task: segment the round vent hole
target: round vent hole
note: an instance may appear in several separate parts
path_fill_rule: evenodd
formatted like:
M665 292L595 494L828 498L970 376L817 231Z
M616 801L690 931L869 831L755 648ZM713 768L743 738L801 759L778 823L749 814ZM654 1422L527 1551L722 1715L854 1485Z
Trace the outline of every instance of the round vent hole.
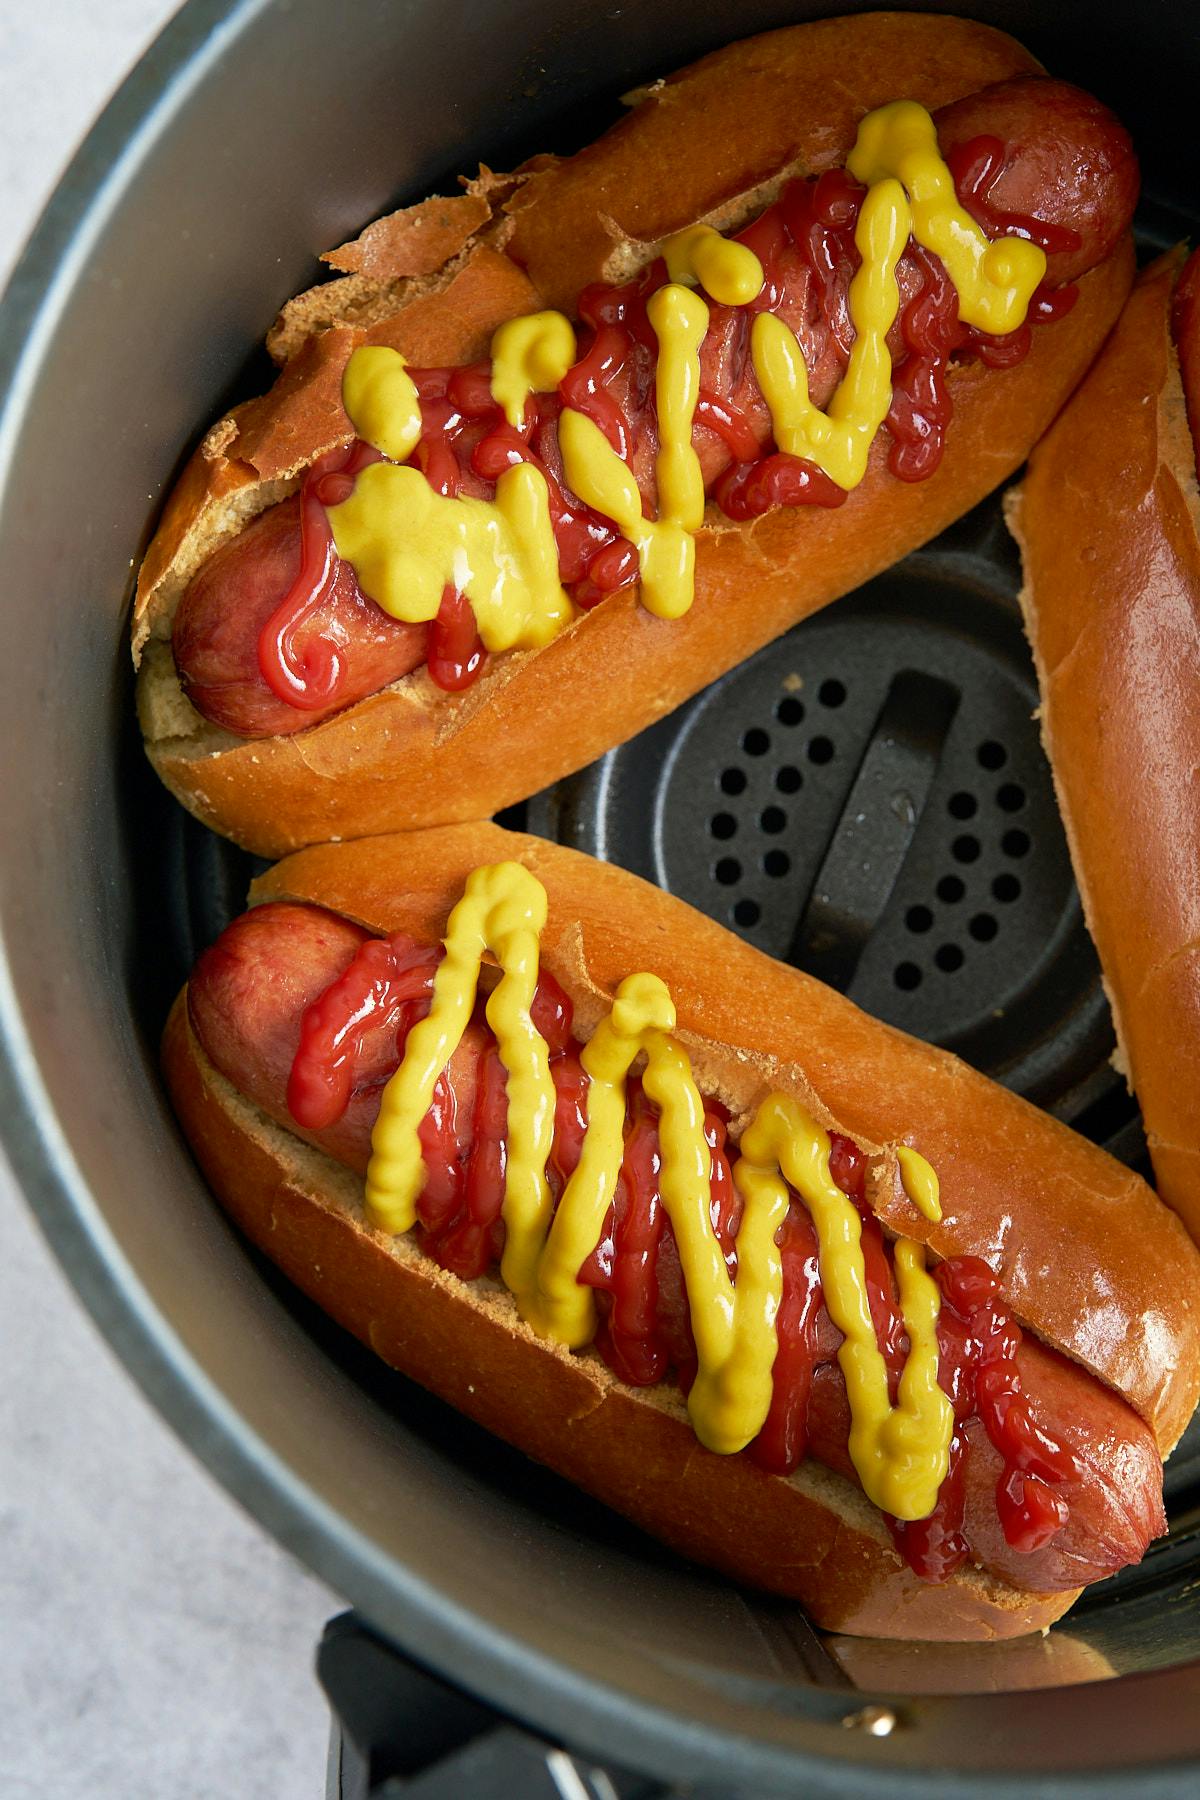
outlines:
M811 762L820 765L828 764L834 757L834 746L831 740L826 737L820 736L811 740L808 747L808 755Z
M743 898L736 903L733 909L733 917L738 926L749 927L758 923L761 913L758 903L748 898Z
M933 924L933 915L929 908L923 905L914 905L908 909L905 920L907 927L911 932L920 934L929 931Z
M801 723L806 715L803 703L794 695L786 695L778 703L774 713L779 723L787 727L793 727Z
M745 791L747 784L747 777L744 771L735 767L731 767L724 770L721 775L719 784L722 792L730 796L736 796Z
M920 985L922 978L922 972L916 964L906 961L897 965L894 971L894 981L896 986L903 991L912 991Z
M951 973L955 972L961 968L964 962L964 954L962 950L957 944L949 943L939 946L935 953L934 959L938 968L944 972Z
M988 740L981 744L977 751L977 759L981 767L989 771L995 771L1003 767L1007 760L1007 752L1004 746L994 740Z
M979 858L981 848L979 840L971 834L963 834L955 839L951 847L954 860L967 865L974 862Z
M981 913L971 917L968 928L971 935L975 940L982 943L991 941L997 935L998 927L996 919L991 914Z
M793 794L799 790L803 784L803 775L800 769L792 765L784 765L777 772L775 778L775 784L778 791L788 795Z
M762 830L768 834L777 835L785 829L787 822L787 817L783 809L775 806L769 806L761 813L759 822Z
M1021 895L1021 883L1015 875L1008 873L1003 873L995 877L992 883L992 893L996 900L1006 904L1016 901Z
M963 791L953 793L948 802L948 809L952 817L958 820L964 821L973 817L977 810L977 802L973 794Z
M764 755L770 747L770 741L768 733L760 727L752 727L745 732L742 739L742 747L747 754L755 757Z
M775 848L765 853L763 860L763 867L766 874L771 877L778 878L785 876L789 873L791 865L790 858L785 851Z
M715 866L714 872L716 880L723 885L734 885L740 880L742 871L740 862L736 858L726 857L720 859Z
M710 823L710 830L713 837L719 840L726 840L732 838L737 832L737 821L734 815L726 812L720 812L712 816Z
M1006 812L1012 813L1021 809L1025 803L1026 797L1024 789L1016 783L1005 783L998 790L996 796L996 802L1000 809Z
M946 904L955 904L963 899L965 892L965 884L957 875L947 875L939 880L936 891L939 899Z
M834 677L823 682L818 691L818 699L823 706L830 709L840 708L845 701L847 691L843 683Z
M1004 833L1001 842L1002 849L1006 855L1015 859L1024 857L1030 849L1030 839L1027 833L1019 829L1012 829Z

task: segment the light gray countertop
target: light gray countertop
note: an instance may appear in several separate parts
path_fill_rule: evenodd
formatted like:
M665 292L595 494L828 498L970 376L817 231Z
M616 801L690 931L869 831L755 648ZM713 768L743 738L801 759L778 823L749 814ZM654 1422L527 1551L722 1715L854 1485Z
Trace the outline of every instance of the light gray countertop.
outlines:
M0 1685L5 1725L0 1800L70 1800L73 1796L202 1800L298 1800L323 1793L328 1714L311 1666L322 1624L342 1603L263 1534L191 1458L148 1406L84 1314L0 1160ZM31 6L0 2L0 285L63 166L105 100L173 10L171 0L50 0Z

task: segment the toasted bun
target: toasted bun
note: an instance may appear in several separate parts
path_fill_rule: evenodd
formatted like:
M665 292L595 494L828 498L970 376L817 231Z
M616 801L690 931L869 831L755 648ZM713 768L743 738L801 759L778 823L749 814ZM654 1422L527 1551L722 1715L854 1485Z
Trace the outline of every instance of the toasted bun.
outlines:
M1195 456L1170 328L1170 299L1183 259L1180 251L1146 269L1096 366L1032 457L1023 489L1009 501L1009 523L1022 547L1026 584L1021 600L1040 679L1042 729L1090 931L1096 943L1112 1005L1121 1067L1140 1099L1159 1191L1200 1240L1200 519Z
M932 112L985 86L1042 70L1030 53L1008 35L971 20L916 12L877 12L828 19L743 39L640 91L633 112L588 149L569 159L537 158L520 173L524 179L503 205L514 226L507 248L552 306L571 309L581 288L598 279L622 281L657 254L667 237L698 218L732 231L772 201L786 180L844 164L863 114L900 96L916 99Z
M1051 1121L949 1058L870 1021L838 995L743 946L714 924L620 870L534 839L477 824L304 852L258 881L254 900L289 898L326 905L374 929L437 938L471 867L513 856L535 871L550 896L542 959L571 994L583 1033L595 1026L622 975L649 966L669 981L679 1010L679 1031L702 1087L732 1107L734 1129L770 1086L790 1091L830 1127L845 1126L871 1154L871 1203L892 1230L923 1234L939 1253L988 1250L1001 1268L1012 1310L1043 1337L1086 1363L1146 1413L1166 1450L1193 1407L1199 1374L1189 1298L1200 1263L1177 1222L1134 1177ZM413 1239L376 1232L363 1216L361 1180L266 1117L213 1067L192 1031L182 997L168 1024L163 1055L173 1101L214 1189L242 1228L306 1292L386 1359L480 1422L623 1512L665 1542L738 1578L797 1598L822 1626L842 1632L958 1641L1012 1636L1045 1626L1067 1609L1075 1593L1033 1594L976 1569L933 1587L917 1579L896 1554L881 1517L853 1484L809 1461L792 1478L769 1477L746 1458L715 1456L697 1445L682 1399L673 1389L629 1390L590 1352L577 1356L532 1334L497 1281L462 1282L424 1256ZM887 1142L904 1134L939 1164L946 1219L928 1228L904 1195ZM1095 1308L1096 1269L1105 1269L1105 1306Z
M408 1237L392 1238L371 1228L363 1214L361 1180L267 1119L214 1069L192 1031L182 994L170 1016L162 1049L171 1097L208 1180L236 1222L294 1283L384 1359L475 1420L613 1507L670 1546L745 1582L787 1595L801 1602L817 1624L841 1632L920 1639L973 1640L1014 1636L1047 1626L1066 1611L1076 1593L1030 1594L979 1572L967 1571L936 1587L919 1581L896 1555L879 1514L850 1482L808 1461L789 1480L765 1474L745 1457L713 1455L698 1445L680 1396L665 1389L633 1390L620 1383L593 1352L573 1355L524 1326L508 1293L494 1281L464 1282L437 1267Z
M1119 1393L1149 1423L1164 1456L1182 1433L1200 1394L1200 1257L1178 1221L1136 1175L1057 1122L947 1054L874 1021L830 988L755 951L718 925L625 871L539 839L479 823L311 849L282 862L253 885L253 901L290 899L323 905L380 933L399 931L436 943L471 868L512 857L531 869L548 891L550 919L542 936L543 960L572 995L585 1034L608 1008L621 978L644 967L662 976L675 998L679 1028L701 1086L730 1105L735 1125L773 1087L795 1095L828 1127L846 1131L877 1159L871 1204L890 1231L923 1240L939 1256L984 1255L1001 1273L1003 1296L1015 1317ZM914 1142L939 1171L944 1218L937 1226L924 1219L904 1194L887 1144Z
M711 506L697 545L696 602L685 620L667 623L645 612L633 587L582 616L545 650L495 657L472 689L458 697L439 692L423 669L325 721L287 737L244 742L206 723L181 693L168 640L179 597L201 562L261 510L294 490L307 464L353 435L339 398L343 367L359 343L391 343L416 363L452 363L480 357L501 320L547 304L571 306L586 281L626 276L654 256L664 236L702 216L732 226L768 202L785 179L844 161L862 113L901 92L936 108L1038 65L1007 36L968 21L914 14L875 14L799 26L733 45L652 89L617 128L574 159L539 158L512 178L484 176L450 215L411 208L333 256L349 274L293 303L271 340L287 365L271 393L238 409L209 432L171 498L139 579L134 624L141 720L152 762L169 787L205 823L271 857L309 842L485 816L570 771L641 729L801 618L867 579L957 519L1018 466L1091 362L1131 284L1129 244L1084 278L1074 312L1036 337L1026 362L1000 374L969 363L951 371L955 415L942 464L930 480L906 485L887 473L885 445L877 443L866 479L841 509L780 511L737 527ZM439 271L428 266L444 246L453 252Z

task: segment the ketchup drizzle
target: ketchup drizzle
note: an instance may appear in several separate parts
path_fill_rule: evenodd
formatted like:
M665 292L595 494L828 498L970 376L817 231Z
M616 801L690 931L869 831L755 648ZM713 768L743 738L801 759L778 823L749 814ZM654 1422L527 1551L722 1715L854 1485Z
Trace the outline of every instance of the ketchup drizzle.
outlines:
M469 1154L455 1195L459 1205L455 1215L430 1228L423 1247L443 1267L465 1279L479 1278L499 1259L503 1248L503 1226L500 1219L507 1159L506 1139L507 1105L504 1069L495 1042L489 1043L480 1061Z
M806 1457L808 1434L808 1410L817 1353L817 1331L822 1303L817 1236L810 1217L803 1207L793 1203L778 1239L781 1254L783 1283L777 1323L778 1351L772 1374L772 1400L766 1421L747 1452L768 1473L791 1474Z
M993 135L980 135L953 148L945 158L962 205L990 237L1009 235L1024 238L1043 249L1047 255L1073 253L1082 246L1081 235L1072 228L1034 219L1029 216L1001 210L991 199L992 190L1006 168L1006 145Z
M638 579L636 549L564 486L555 427L564 404L589 416L647 489L653 482L655 337L646 314L647 300L668 278L661 258L624 286L592 284L578 296L581 354L554 395L531 398L522 430L514 430L492 399L488 361L452 369L409 369L421 402L423 434L411 460L439 494L492 497L499 476L517 461L529 461L545 475L562 581L585 611ZM1077 288L1038 289L1023 327L998 338L959 323L956 294L939 259L910 239L898 272L904 299L893 339L893 397L887 420L889 472L906 483L927 479L940 463L953 404L946 376L951 360L973 357L994 369L1013 367L1028 353L1033 327L1062 318L1075 302ZM853 344L847 290L860 261L853 237L865 191L843 168L788 182L776 202L737 235L763 263L764 289L740 314L776 311L799 301L816 358L835 352L840 380ZM342 659L334 640L302 632L330 595L339 565L324 509L346 498L356 474L380 454L358 442L313 464L301 488L301 565L297 577L259 637L259 668L275 696L302 710L323 710L335 699L342 677ZM734 460L717 476L710 496L730 518L744 523L775 507L840 506L848 496L813 463L780 452L761 438L737 392L748 383L748 333L720 389L703 384L695 414L698 429L716 434ZM1071 229L1002 210L991 199L1005 166L1005 144L982 135L953 149L946 158L961 201L989 236L1017 235L1054 254L1078 249L1080 236ZM428 637L429 677L446 692L465 692L488 663L466 596L448 585ZM725 329L731 308L710 305L710 335Z
M668 1350L658 1326L658 1253L666 1223L659 1190L660 1153L656 1118L638 1083L631 1086L630 1125L616 1198L595 1256L585 1264L579 1279L598 1288L608 1299L595 1340L600 1355L619 1378L633 1386L652 1386L663 1380L669 1372Z
M998 1278L983 1259L961 1256L942 1263L933 1272L943 1295L938 1324L940 1384L954 1402L956 1426L949 1470L930 1518L912 1523L888 1520L895 1543L917 1574L928 1580L941 1580L967 1559L970 1550L962 1531L969 1444L965 1430L970 1419L977 1416L1003 1460L994 1498L1006 1543L1021 1553L1042 1549L1066 1522L1069 1504L1065 1492L1082 1472L1073 1452L1055 1442L1036 1424L1022 1395L1020 1378L1015 1359L1023 1334L1000 1304Z
M466 596L451 584L444 588L438 614L431 624L427 660L428 672L435 685L447 692L460 692L471 686L487 661L487 653L478 634L475 617Z
M376 449L357 440L347 450L329 452L306 471L301 488L301 557L297 576L259 634L258 669L276 697L300 710L321 710L335 697L342 677L342 665L336 642L322 635L307 635L302 647L297 640L303 628L329 598L340 566L326 509L347 499L359 470L383 458Z
M505 1073L496 1044L477 1009L472 1029L485 1043L478 1063L474 1105L465 1148L459 1120L439 1090L435 1090L435 1104L421 1126L422 1153L427 1163L430 1150L437 1161L438 1177L433 1205L426 1208L424 1192L418 1202L419 1217L427 1229L423 1249L440 1265L464 1279L478 1279L500 1259L504 1245L504 1228L501 1216L507 1160L507 1101ZM572 1014L571 1003L551 974L541 973L530 1013L550 1052L552 1068L567 1060ZM581 1118L578 1144L582 1145L583 1122Z
M1023 1395L1016 1357L1023 1334L1002 1306L997 1276L981 1258L955 1257L934 1268L943 1299L938 1319L939 1381L955 1409L948 1470L932 1514L916 1522L888 1521L897 1550L920 1577L941 1581L971 1555L964 1529L970 1422L977 1419L1003 1460L995 1500L1005 1540L1018 1552L1038 1551L1063 1527L1080 1463L1037 1424ZM599 1238L577 1278L596 1290L599 1325L594 1347L618 1377L633 1386L655 1385L671 1373L686 1394L696 1375L696 1355L682 1270L660 1191L661 1158L657 1115L636 1078L628 1082L626 1143L617 1189ZM504 1070L480 998L460 1055L475 1074L461 1098L457 1083L443 1070L419 1132L427 1179L417 1205L427 1254L465 1280L483 1276L502 1256L507 1107ZM316 1132L336 1122L360 1085L359 1056L368 1030L393 1031L398 1067L409 1029L427 1013L440 951L398 936L365 941L346 970L305 1012L288 1088L288 1106L300 1126ZM815 1227L795 1195L778 1236L783 1277L769 1415L747 1454L768 1473L791 1474L807 1454L809 1405L816 1369L835 1357L840 1336L825 1315ZM547 1172L555 1204L579 1162L587 1120L587 1085L570 1000L551 975L540 973L531 1015L548 1048L556 1099L553 1142ZM866 1199L866 1155L849 1139L835 1132L830 1138L830 1175L860 1212L868 1300L893 1399L909 1348L883 1232ZM732 1179L726 1110L709 1100L703 1123L711 1158L710 1217L732 1280L737 1281L737 1236L744 1205Z
M312 1132L328 1128L342 1116L353 1094L365 1032L380 1025L395 1033L398 1065L410 1027L428 1011L434 973L445 952L418 945L401 933L391 938L367 938L347 970L304 1011L300 1040L287 1085L287 1106L299 1126Z

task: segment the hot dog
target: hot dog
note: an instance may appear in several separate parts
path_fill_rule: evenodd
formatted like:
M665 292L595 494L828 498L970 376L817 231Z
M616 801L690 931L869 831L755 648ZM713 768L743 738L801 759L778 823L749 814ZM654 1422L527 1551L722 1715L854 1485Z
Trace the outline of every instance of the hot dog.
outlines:
M270 341L285 366L273 390L214 426L183 475L141 571L134 623L141 718L152 760L170 786L204 821L268 856L323 838L481 816L521 798L643 727L770 638L936 533L1018 465L1093 357L1129 287L1137 166L1126 133L1096 100L1047 76L1007 37L966 21L883 14L796 27L728 48L650 90L616 129L572 159L538 158L511 177L484 176L459 201L429 202L379 223L330 259L350 273L285 308ZM452 552L444 543L472 515L507 533L509 493L539 510L526 600L492 617L484 550ZM893 178L926 125L939 201L979 234L977 263L951 274L937 225L904 210L915 194ZM542 322L547 340L521 352L502 331L519 320ZM422 473L428 496L392 479L397 462ZM506 357L525 383L505 399Z
M1024 553L1024 619L1039 670L1042 727L1089 927L1099 952L1116 1028L1119 1064L1140 1100L1159 1192L1200 1237L1200 879L1200 803L1195 786L1200 747L1196 697L1200 676L1200 571L1195 432L1200 423L1200 261L1178 251L1147 268L1094 369L1032 458L1022 490L1009 498L1007 517Z
M865 1634L957 1639L1015 1635L1058 1618L1082 1586L1139 1557L1162 1528L1161 1461L1188 1421L1200 1384L1192 1289L1200 1264L1178 1221L1128 1169L950 1057L873 1022L831 990L769 960L634 876L541 841L478 824L306 850L257 882L253 906L202 958L167 1027L163 1059L175 1107L219 1199L294 1281L396 1366L676 1547L741 1579L798 1598L822 1626ZM530 1160L536 1139L547 1184L538 1213Z

